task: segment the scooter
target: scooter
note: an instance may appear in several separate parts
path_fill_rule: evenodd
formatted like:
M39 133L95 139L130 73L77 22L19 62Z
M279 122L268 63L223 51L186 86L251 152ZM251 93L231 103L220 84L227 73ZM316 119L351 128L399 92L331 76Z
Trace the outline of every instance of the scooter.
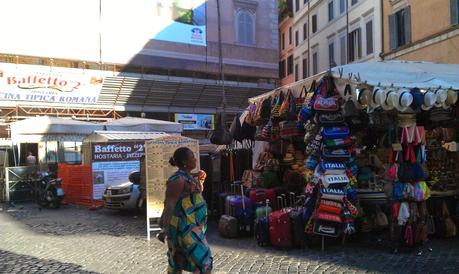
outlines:
M61 185L62 179L60 178L53 178L48 172L44 172L40 174L40 179L35 182L34 192L37 203L41 206L53 208L59 208L63 199L65 195L63 189Z

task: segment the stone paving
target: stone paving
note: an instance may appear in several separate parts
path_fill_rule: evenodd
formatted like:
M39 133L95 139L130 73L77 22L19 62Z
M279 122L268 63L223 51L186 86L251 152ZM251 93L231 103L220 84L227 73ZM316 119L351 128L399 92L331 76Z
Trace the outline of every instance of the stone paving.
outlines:
M93 211L80 207L67 205L58 210L38 209L34 204L19 204L14 207L0 206L0 273L164 273L167 263L165 254L166 248L162 243L154 239L149 243L146 239L145 220L131 212L121 213L104 209ZM219 237L214 225L210 223L208 239L211 245L214 256L214 273L459 273L459 239L436 239L430 242L434 252L425 251L421 257L412 252L405 252L394 254L385 249L350 243L344 246L337 244L328 246L324 253L319 248L295 249L287 251L277 250L271 247L264 248L258 247L253 239L223 239Z

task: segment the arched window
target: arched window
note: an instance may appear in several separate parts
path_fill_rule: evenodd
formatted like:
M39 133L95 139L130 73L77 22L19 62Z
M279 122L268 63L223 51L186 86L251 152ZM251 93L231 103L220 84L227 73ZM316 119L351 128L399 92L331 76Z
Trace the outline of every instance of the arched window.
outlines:
M239 11L237 14L237 39L238 43L251 45L255 44L255 28L253 15L250 12L246 11Z

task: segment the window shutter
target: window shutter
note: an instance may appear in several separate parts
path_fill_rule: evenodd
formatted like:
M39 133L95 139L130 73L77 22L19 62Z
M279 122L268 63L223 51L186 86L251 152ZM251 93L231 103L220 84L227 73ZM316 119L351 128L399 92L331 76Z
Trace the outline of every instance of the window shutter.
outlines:
M359 28L357 32L357 36L358 42L357 40L358 46L358 58L359 60L362 56L362 42L361 35L362 37L361 33L361 31L362 33L361 28Z
M411 42L411 11L410 6L409 6L405 8L404 17L404 21L405 27L404 25L405 37L405 44L410 44Z
M459 6L459 0L452 0L450 1L451 17L451 24L454 25L459 23L458 13L459 11L458 4Z
M397 37L397 25L396 14L393 14L389 16L389 34L390 48L391 50L397 48L398 44Z

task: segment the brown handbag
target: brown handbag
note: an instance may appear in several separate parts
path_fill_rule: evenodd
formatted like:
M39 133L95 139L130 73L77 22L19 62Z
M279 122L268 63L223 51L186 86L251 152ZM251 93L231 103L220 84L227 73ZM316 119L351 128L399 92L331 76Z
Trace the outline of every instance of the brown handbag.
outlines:
M452 237L456 236L457 232L457 229L455 224L453 220L451 219L448 208L445 201L443 201L442 204L442 216L444 219L445 226L446 230L446 237Z

